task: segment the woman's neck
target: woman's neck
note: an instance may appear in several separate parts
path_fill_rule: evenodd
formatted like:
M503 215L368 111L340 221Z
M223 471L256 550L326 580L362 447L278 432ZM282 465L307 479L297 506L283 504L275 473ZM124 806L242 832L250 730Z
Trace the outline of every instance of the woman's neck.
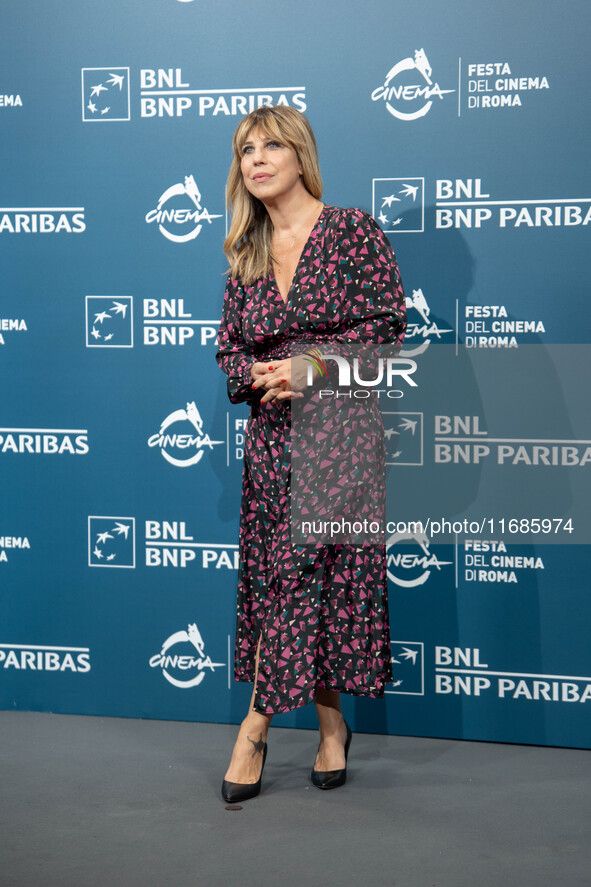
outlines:
M290 236L310 219L315 211L318 216L323 203L303 188L302 191L292 195L287 195L281 199L265 205L271 219L275 237L279 238Z

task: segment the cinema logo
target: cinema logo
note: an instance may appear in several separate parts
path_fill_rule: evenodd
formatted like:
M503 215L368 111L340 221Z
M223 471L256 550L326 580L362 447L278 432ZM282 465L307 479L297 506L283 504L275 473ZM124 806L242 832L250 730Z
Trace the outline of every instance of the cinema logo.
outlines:
M432 70L424 50L420 49L414 51L414 57L407 57L398 62L388 71L384 83L372 92L371 97L373 101L384 101L388 112L397 119L404 121L413 121L425 116L430 110L435 99L443 100L444 95L455 92L455 90L441 89L438 83L432 81Z
M194 536L188 532L186 521L164 521L146 520L145 525L145 564L149 567L187 568L191 563L199 563L203 569L209 569L237 571L239 564L238 544L229 545L216 543L196 542Z
M23 105L21 97L19 94L0 94L0 109L5 108L11 108L22 107Z
M217 345L217 337L220 320L200 320L194 319L192 314L185 310L185 304L184 299L143 299L144 345L181 346L192 340L202 346Z
M416 588L425 584L434 571L441 572L442 567L453 564L453 561L440 561L430 547L430 540L425 534L405 533L391 535L387 541L387 574L389 578L395 585L405 588Z
M500 699L518 699L527 701L548 702L584 703L591 701L591 677L540 674L493 670L481 660L481 654L479 648L465 648L442 646L435 646L435 692L440 695L479 697L490 692Z
M0 536L0 563L4 563L8 561L8 554L12 554L12 551L17 550L30 550L30 543L28 537Z
M89 451L88 429L56 429L18 428L5 427L0 429L0 454L12 453L22 455L86 455Z
M206 208L201 206L201 195L194 178L192 175L185 176L184 183L176 183L170 187L160 196L156 209L149 211L144 220L149 224L156 222L160 233L167 239L176 243L185 243L194 239L200 234L205 220L210 226L213 219L222 218L221 214L211 215Z
M412 294L406 297L405 301L407 312L407 325L404 340L404 346L400 353L403 357L414 357L423 353L433 341L441 341L443 336L453 334L454 330L450 328L440 328L431 316L431 310L421 288L412 290Z
M291 106L303 112L306 110L306 88L302 86L268 86L252 88L241 87L237 88L195 89L185 78L181 68L167 69L140 69L140 114L142 118L181 117L188 113L201 117L208 116L236 117L245 115L262 106Z
M4 334L8 332L17 332L28 331L28 329L25 320L21 318L20 319L14 318L10 319L4 318L0 318L0 345L6 345Z
M161 424L159 431L148 438L148 446L159 448L164 459L172 465L183 468L198 464L203 457L206 448L212 451L214 446L224 444L224 440L211 440L208 434L203 432L203 421L197 408L195 402L189 402L185 409L180 409L173 412L166 417ZM167 431L173 426L180 426L184 431L175 430Z
M149 665L153 668L160 668L164 678L175 687L182 689L187 689L201 685L207 673L213 673L217 667L225 667L226 663L222 662L213 662L205 652L205 645L196 623L188 624L187 630L178 631L169 636L163 643L160 652L150 658Z
M91 671L90 656L90 649L86 647L54 646L29 644L0 644L0 668L7 670L12 669L23 671L52 672L70 672L85 673Z
M550 89L547 77L543 76L516 76L509 63L505 62L487 63L470 63L464 67L468 77L465 90L467 108L472 110L477 109L484 110L488 109L521 107L523 94Z
M464 344L466 348L495 348L499 347L514 348L520 347L516 333L520 336L531 334L539 335L546 332L544 324L541 320L518 320L510 318L505 305L465 305L465 334Z
M86 231L85 212L84 207L0 207L0 234L78 234Z
M591 198L572 198L492 199L490 193L483 191L482 178L449 180L441 179L436 181L436 229L482 228L488 225L500 228L538 228L559 227L570 228L588 225L591 221Z
M541 557L537 556L514 554L509 554L503 541L485 540L476 539L472 540L466 539L464 543L464 578L466 582L485 583L518 584L518 572L525 570L532 570L545 569L544 563Z
M235 438L234 436L235 456L236 460L241 461L244 457L244 450L246 429L248 420L246 419L234 419L234 430Z

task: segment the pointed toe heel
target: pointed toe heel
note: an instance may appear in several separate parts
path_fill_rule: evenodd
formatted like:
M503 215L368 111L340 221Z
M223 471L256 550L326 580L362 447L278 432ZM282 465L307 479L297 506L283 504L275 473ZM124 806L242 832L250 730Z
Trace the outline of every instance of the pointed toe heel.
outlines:
M267 754L267 744L265 741L263 752L263 759L260 776L257 782L253 783L237 783L228 781L224 779L222 783L221 794L225 801L229 803L238 803L247 800L256 796L260 793L262 781L262 777Z
M321 789L329 789L342 786L346 782L348 753L352 737L352 733L347 722L345 721L347 732L347 738L344 749L345 755L345 768L329 771L319 771L312 769L311 774L312 783L317 787Z

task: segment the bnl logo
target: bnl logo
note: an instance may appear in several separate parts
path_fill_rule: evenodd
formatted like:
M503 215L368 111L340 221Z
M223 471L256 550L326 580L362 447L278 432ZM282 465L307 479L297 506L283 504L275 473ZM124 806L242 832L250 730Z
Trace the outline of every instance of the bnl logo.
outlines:
M385 233L420 233L424 231L424 178L374 178L372 182L372 214Z
M86 296L86 347L119 348L133 348L133 296Z
M385 692L409 695L424 695L424 644L420 642L404 642L391 640L393 681Z
M386 445L386 465L423 466L423 412L416 412L383 411L384 433Z
M82 68L82 122L130 121L130 69L126 67L115 67L113 68Z
M135 568L135 518L129 517L88 516L88 542L89 566L102 567Z

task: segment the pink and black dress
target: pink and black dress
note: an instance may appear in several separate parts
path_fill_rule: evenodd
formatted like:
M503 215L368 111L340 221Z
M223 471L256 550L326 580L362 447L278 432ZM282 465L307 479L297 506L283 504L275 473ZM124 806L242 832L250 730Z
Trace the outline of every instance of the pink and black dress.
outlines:
M316 345L326 352L349 343L402 344L406 325L405 298L392 246L370 215L358 209L342 209L325 205L302 252L285 304L271 273L248 286L228 277L216 359L228 378L228 396L233 403L248 402L252 408L246 427L239 539L239 568L234 672L236 681L254 681L257 644L261 635L258 675L254 706L261 713L283 713L312 702L318 687L368 697L381 697L392 678L385 545L321 544L313 546L293 544L291 535L292 401L259 403L265 389L252 390L251 366L254 362L282 359ZM370 447L375 463L384 465L383 425L364 421L363 446ZM361 427L360 406L351 402L346 428ZM325 437L338 436L339 429L330 427L336 416L328 410L323 425ZM306 489L309 508L314 513L314 474L310 473Z

